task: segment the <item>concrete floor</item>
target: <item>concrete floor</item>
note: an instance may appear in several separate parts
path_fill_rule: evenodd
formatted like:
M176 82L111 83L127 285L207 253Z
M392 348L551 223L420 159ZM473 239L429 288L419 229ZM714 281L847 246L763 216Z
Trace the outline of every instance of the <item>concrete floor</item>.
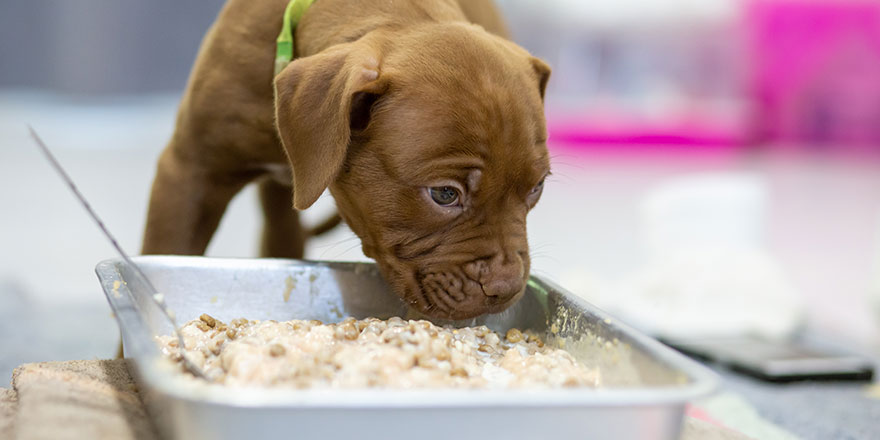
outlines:
M747 154L725 151L686 157L679 153L635 155L630 147L582 152L553 147L554 177L546 185L544 198L528 219L534 271L591 298L591 290L626 278L645 263L644 247L639 235L638 203L649 189L669 179L689 173L743 171L759 174L769 181L771 196L767 242L805 303L808 327L870 355L880 355L880 308L870 300L880 280L880 161ZM171 133L177 96L136 97L86 101L36 93L0 91L0 337L0 377L8 378L14 366L30 361L106 358L114 354L119 335L92 269L101 260L116 255L30 142L24 123L30 123L39 131L122 244L130 253L137 253L155 159ZM880 435L868 422L877 419L879 400L868 399L855 388L828 386L769 387L730 375L728 385L748 398L765 416L806 438L868 438ZM255 256L260 223L252 187L234 200L207 254L214 256ZM309 245L307 257L325 259L365 259L349 230L343 228ZM814 410L791 410L800 402L817 398L840 410L832 413L840 421L820 419ZM306 220L319 218L332 209L332 199L325 195Z

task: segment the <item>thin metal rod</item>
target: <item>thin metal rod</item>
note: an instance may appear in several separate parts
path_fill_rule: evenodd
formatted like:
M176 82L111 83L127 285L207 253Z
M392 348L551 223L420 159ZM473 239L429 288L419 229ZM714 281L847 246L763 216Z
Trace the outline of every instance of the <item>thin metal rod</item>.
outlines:
M196 376L207 379L205 374L198 365L187 356L185 341L177 325L175 317L168 308L167 304L142 270L139 265L135 264L110 232L85 198L80 192L71 178L57 160L43 141L32 127L27 125L32 137L50 163L74 194L91 217L96 223L128 266L134 270L134 274L145 284L152 299L169 321L178 340L179 352L185 367Z
M137 272L137 274L147 286L151 294L156 294L157 291L138 265L134 263L118 243L114 236L110 232L85 198L80 192L71 178L57 160L43 141L31 126L28 123L28 128L32 137L48 160L79 200L88 213L98 225L101 230L126 263Z

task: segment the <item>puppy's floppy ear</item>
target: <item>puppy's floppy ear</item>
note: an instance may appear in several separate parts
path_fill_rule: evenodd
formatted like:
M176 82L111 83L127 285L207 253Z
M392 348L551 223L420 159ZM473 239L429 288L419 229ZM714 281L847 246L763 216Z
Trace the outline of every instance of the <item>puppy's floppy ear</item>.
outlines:
M542 99L544 98L547 85L551 72L550 67L543 61L535 57L530 57L529 60L537 76L538 80L539 92Z
M351 137L351 131L364 128L368 122L370 109L375 100L387 89L387 82L380 78L378 51L363 43L356 42L341 45L312 56L295 60L275 78L275 104L277 128L293 171L294 198L293 202L295 209L304 209L312 205L335 178L344 163Z

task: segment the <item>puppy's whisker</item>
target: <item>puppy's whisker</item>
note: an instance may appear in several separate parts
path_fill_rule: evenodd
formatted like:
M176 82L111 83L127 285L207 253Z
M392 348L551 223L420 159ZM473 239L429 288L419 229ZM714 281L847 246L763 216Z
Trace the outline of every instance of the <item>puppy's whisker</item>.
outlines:
M552 249L539 249L537 250L532 250L530 253L530 259L533 261L537 259L543 259L553 255Z
M355 234L353 236L343 239L328 245L322 246L324 248L320 255L320 259L326 258L328 254L332 252L339 246L350 242L359 239ZM341 253L343 254L352 249L351 248Z
M555 167L551 175L557 174L561 172L565 172L574 171L580 173L586 171L587 167L579 163L569 162L554 162Z
M359 243L349 247L342 252L341 253L340 255L344 255L353 250L356 249L362 245Z
M338 241L337 242L337 243L341 243L345 242L359 239L358 235L352 234L347 237Z
M331 245L325 246L323 248L320 254L320 258L324 258L328 256L326 255L333 253L339 245L343 244L345 242L338 242L340 243L335 243Z
M331 248L335 246L358 239L359 238L355 235L351 235L343 239L326 244L318 246L315 247L317 248Z
M536 275L542 277L542 278L551 279L553 278L553 274L550 273L546 271L533 271L532 275Z
M535 252L532 254L532 258L545 258L549 257L553 255L552 253L544 252Z
M533 261L540 259L543 259L548 257L547 253L538 252L534 252L530 255L530 259Z
M542 254L540 255L534 256L532 257L532 261L537 261L541 262L548 261L556 265L559 265L564 264L561 260L555 257L548 255Z
M546 250L548 249L546 248L551 248L555 247L555 243L540 243L542 244L535 245L531 247L531 251L529 252L535 253L542 252Z
M534 274L544 276L558 276L559 272L553 272L546 269L538 268L533 268L531 272Z
M582 172L585 168L582 164L581 166L582 160L578 156L567 154L554 154L550 156L551 162L554 167L553 174L558 171L554 168L559 166L566 167L574 168ZM573 162L563 161L559 159L572 159L578 162Z
M573 154L568 153L564 153L556 152L550 155L551 160L554 160L558 158L563 158L574 159L578 158L578 156Z
M566 173L562 172L556 172L547 178L551 182L557 182L561 183L570 184L576 181L572 176Z

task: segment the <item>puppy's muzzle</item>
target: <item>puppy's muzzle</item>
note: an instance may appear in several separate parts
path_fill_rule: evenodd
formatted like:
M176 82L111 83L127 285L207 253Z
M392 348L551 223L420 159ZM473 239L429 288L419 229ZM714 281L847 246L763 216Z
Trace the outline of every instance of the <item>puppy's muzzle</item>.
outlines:
M520 252L516 252L512 257L497 255L491 258L474 260L459 266L429 269L421 272L417 279L423 311L436 316L452 319L465 319L488 313L497 313L510 305L524 292L526 267Z

